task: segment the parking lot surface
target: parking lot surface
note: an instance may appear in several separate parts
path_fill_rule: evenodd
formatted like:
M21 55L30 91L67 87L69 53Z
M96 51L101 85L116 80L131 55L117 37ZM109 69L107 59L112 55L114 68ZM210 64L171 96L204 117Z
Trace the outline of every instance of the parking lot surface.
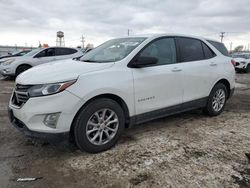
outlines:
M54 145L27 139L8 123L7 106L14 84L14 80L0 80L0 187L106 187L250 187L250 74L237 74L237 85L234 96L228 102L225 111L218 117L208 117L202 114L200 110L184 113L143 124L127 130L114 148L105 152L97 154L83 153L64 143ZM28 182L16 182L17 178L36 177L41 179Z

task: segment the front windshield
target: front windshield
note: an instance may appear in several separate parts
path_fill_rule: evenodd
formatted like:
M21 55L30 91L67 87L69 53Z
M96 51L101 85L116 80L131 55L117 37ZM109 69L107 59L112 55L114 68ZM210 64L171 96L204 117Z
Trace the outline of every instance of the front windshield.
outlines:
M96 62L100 63L107 62L113 62L121 60L124 58L138 46L147 38L138 37L136 38L122 38L110 40L106 42L94 49L89 52L80 59L81 61L90 62Z
M41 52L41 48L36 48L38 49L35 49L24 55L25 56L32 56L39 52L40 50Z

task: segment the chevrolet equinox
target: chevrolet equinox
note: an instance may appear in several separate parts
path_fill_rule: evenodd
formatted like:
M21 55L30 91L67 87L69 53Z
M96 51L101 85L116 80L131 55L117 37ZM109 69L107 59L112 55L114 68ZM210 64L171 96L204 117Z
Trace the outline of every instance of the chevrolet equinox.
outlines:
M56 63L49 63L29 69L18 76L16 80L16 84L9 105L9 117L14 126L29 136L51 139L71 138L80 150L94 153L106 150L115 145L125 128L161 117L194 109L201 109L209 116L219 115L223 110L228 99L233 93L235 85L235 73L233 65L225 47L222 43L212 40L191 36L181 35L159 34L157 35L128 37L109 40L91 51L78 60L69 59Z

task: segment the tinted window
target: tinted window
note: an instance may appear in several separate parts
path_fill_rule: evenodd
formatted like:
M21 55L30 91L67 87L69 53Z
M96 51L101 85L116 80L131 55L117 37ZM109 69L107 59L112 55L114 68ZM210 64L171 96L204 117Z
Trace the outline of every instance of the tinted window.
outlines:
M69 48L56 48L56 55L69 55L77 52L77 50Z
M147 57L153 57L158 59L158 60L157 64L160 65L176 63L176 53L175 42L173 38L163 38L165 39L160 39L152 43L143 50L140 54L140 56Z
M203 49L206 60L207 59L213 58L215 55L215 54L206 44L202 42Z
M37 54L36 57L46 57L55 56L55 49L53 48L48 48L50 49L46 49Z
M227 56L229 56L228 50L226 48L223 43L218 42L209 40L206 40L211 44L220 52L224 55Z
M202 45L201 41L196 39L186 38L179 38L178 41L179 46L180 50L180 58L181 62L185 62L201 60L205 58L204 57Z

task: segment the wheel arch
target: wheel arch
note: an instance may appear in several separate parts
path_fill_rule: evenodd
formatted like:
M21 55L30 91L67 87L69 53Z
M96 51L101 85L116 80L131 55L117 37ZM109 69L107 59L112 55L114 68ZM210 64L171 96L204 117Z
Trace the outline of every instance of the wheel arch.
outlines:
M231 94L231 87L230 82L226 79L225 78L218 80L213 86L213 87L217 84L220 83L224 84L227 90L228 94L227 98L229 98ZM213 88L210 90L210 92L211 92Z
M15 74L17 73L18 68L20 68L22 66L29 66L31 68L33 66L27 63L23 63L21 64L16 67Z
M79 109L75 115L71 124L70 131L70 135L73 136L74 136L73 130L76 119L76 118L83 108L93 101L97 99L104 98L112 99L120 105L124 112L125 118L125 127L128 128L129 128L130 122L129 114L129 110L127 105L123 99L117 95L109 93L107 93L103 94L97 95L91 98L84 103Z

